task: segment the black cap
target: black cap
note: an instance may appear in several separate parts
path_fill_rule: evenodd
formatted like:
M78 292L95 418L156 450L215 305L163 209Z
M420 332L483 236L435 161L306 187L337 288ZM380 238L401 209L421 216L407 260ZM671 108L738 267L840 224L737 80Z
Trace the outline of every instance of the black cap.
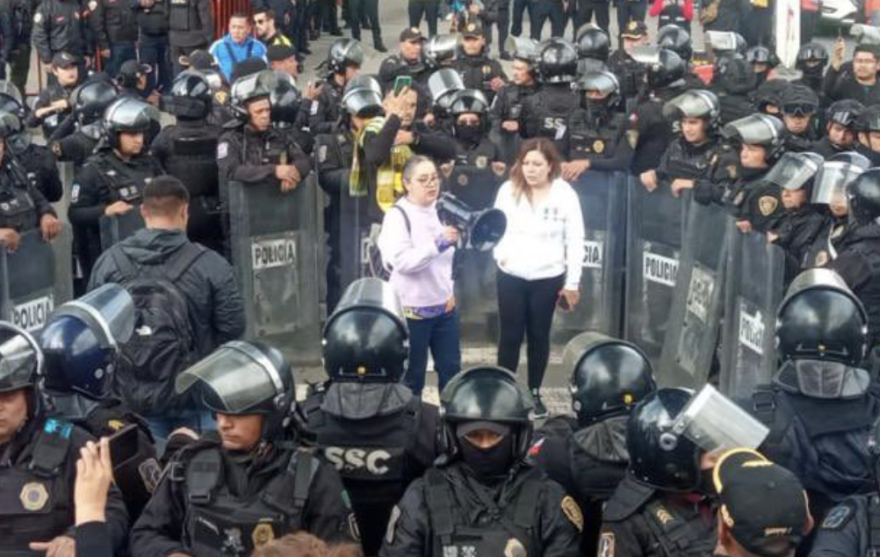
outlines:
M78 61L77 57L67 52L58 52L53 56L52 61L52 65L57 68L67 69L73 67L77 65Z
M281 62L297 55L293 47L284 45L270 45L267 50L267 58L269 62Z
M233 83L239 79L259 72L268 69L268 66L265 61L260 58L247 58L234 65L232 73L230 77L230 82Z
M152 70L151 66L145 64L141 64L136 60L128 60L122 64L119 70L120 74L132 76L140 74L144 75L149 74Z
M484 37L484 30L482 24L478 21L471 21L466 24L462 30L463 37Z
M186 66L192 69L203 71L216 68L217 66L215 59L207 50L198 49L193 51L187 56L181 56L180 60L179 60L182 66Z
M802 484L792 472L769 461L757 452L744 449L734 449L721 456L714 470L714 480L721 504L720 517L729 530L733 538L749 552L760 557L778 557L788 554L797 547L806 534L808 511L807 497Z
M647 26L643 21L631 20L626 24L625 28L621 34L622 38L633 39L639 39L645 36L648 32Z
M402 31L399 38L399 42L420 41L427 41L426 37L423 35L418 27L410 27Z

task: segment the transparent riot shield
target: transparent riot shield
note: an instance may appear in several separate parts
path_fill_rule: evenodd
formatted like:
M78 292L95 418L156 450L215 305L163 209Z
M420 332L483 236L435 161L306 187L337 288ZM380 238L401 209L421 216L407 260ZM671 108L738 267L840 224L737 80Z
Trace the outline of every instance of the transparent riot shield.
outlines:
M140 213L139 207L135 206L133 209L122 215L106 216L102 216L99 220L101 243L102 251L105 251L117 243L133 235L139 230L145 227L144 221Z
M56 304L55 293L56 266L54 253L51 245L43 241L41 233L38 229L21 234L19 244L15 252L11 252L0 246L0 320L8 321L28 331L35 331L43 327Z
M339 204L340 210L339 226L340 276L340 292L344 291L350 284L359 278L370 276L385 277L384 272L376 243L381 223L371 222L368 213L368 205L371 201L368 196L353 196L347 191L341 191Z
M781 248L768 243L763 235L756 233L743 234L730 226L730 245L726 272L725 317L722 334L722 355L720 389L733 398L745 398L751 395L756 385L768 383L776 370L775 339L776 308L784 296L784 255Z
M481 251L468 249L456 251L454 272L456 300L458 304L462 337L473 341L495 343L497 338L498 313L496 279L496 267L491 250ZM493 206L497 191L503 181L502 177L497 176L490 168L464 165L456 165L448 177L444 179L442 190L452 194L475 210L487 209Z
M579 197L584 221L585 237L585 255L580 285L581 302L570 311L556 311L554 315L553 343L563 346L573 337L585 331L595 331L614 337L620 337L622 321L624 254L626 226L626 210L627 188L630 177L621 172L586 171L573 186Z
M627 207L626 288L624 320L624 338L641 347L654 364L658 365L667 328L667 323L673 300L679 264L686 210L686 205L682 198L673 197L667 184L662 184L652 192L647 191L636 177L630 180Z
M230 245L233 263L245 304L247 327L246 338L267 343L283 351L292 364L314 364L319 362L321 353L318 284L321 279L318 266L318 234L315 210L317 184L313 174L292 191L282 193L278 180L268 179L262 183L229 182Z
M687 192L687 219L675 291L669 313L669 319L659 366L657 372L657 380L660 385L698 389L707 382L716 348L723 307L724 270L727 263L728 240L733 219L722 207L714 204L705 206L689 200L691 192Z

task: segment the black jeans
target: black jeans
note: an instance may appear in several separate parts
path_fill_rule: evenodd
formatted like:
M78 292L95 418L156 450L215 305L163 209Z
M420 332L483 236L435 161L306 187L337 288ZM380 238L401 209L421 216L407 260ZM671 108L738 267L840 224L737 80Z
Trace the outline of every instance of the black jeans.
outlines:
M578 2L574 23L575 31L585 24L591 22L594 15L596 19L596 25L607 32L610 24L610 4L606 1L582 1Z
M429 32L429 36L433 36L437 34L438 11L439 6L437 0L409 0L408 5L409 23L410 27L419 28L423 16L427 22Z
M617 10L618 30L618 37L625 29L627 24L631 21L644 21L647 10L647 1L639 1L619 0L616 5ZM622 44L622 40L619 44Z
M505 4L503 8L498 11L498 17L496 21L493 25L497 26L498 46L498 52L501 53L505 52L505 43L508 37L510 29L510 17L509 4ZM492 44L492 30L490 26L486 31L487 44Z
M561 37L564 31L565 25L565 16L562 3L544 0L542 0L532 5L531 14L530 12L531 34L531 38L537 40L541 40L541 32L545 21L549 19L551 24L551 37Z
M173 77L167 37L165 37L163 41L161 37L155 37L146 38L142 37L138 45L140 63L151 66L156 83L159 88L166 93L170 92Z
M527 342L527 351L528 385L530 389L540 388L549 361L551 324L559 293L564 285L564 275L551 278L528 281L505 273L498 270L497 283L499 314L499 324L498 365L516 373L519 362L520 348L525 334Z
M510 32L511 35L518 37L522 34L522 28L524 13L527 9L528 11L530 23L533 17L534 4L529 0L513 0L513 11Z
M360 14L364 13L368 22L372 29L373 41L374 46L382 42L378 6L379 0L350 0L350 18L351 34L353 38L359 41L361 40L361 23Z

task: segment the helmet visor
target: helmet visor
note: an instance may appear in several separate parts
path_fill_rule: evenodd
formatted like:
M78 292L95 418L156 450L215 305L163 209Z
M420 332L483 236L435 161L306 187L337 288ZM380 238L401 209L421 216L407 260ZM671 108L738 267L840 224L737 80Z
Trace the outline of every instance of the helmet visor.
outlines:
M665 118L672 120L683 118L702 118L709 117L718 110L718 103L715 95L707 91L699 90L694 91L689 91L677 96L666 103L663 108L663 114Z
M822 166L823 160L821 156L810 153L785 153L765 176L765 180L782 188L792 190L799 190L815 175Z
M850 183L863 172L863 168L841 161L826 161L815 176L811 203L829 205L834 200L846 199L847 190Z
M727 138L734 139L747 144L761 145L773 142L779 139L782 125L776 126L773 117L761 114L755 114L736 120L724 126L723 133Z
M705 451L727 450L735 448L744 448L755 449L762 443L769 433L769 429L735 403L723 395L710 385L706 385L698 394L694 396L676 420L673 429L680 435L682 434Z
M119 285L110 283L102 286L75 300L64 304L53 313L51 319L66 316L75 318L85 323L94 334L101 348L106 349L118 349L119 345L128 342L134 330L136 317L134 303L130 294Z
M34 371L42 368L43 355L33 337L22 329L7 323L0 322L0 392L16 389L31 383L35 376Z

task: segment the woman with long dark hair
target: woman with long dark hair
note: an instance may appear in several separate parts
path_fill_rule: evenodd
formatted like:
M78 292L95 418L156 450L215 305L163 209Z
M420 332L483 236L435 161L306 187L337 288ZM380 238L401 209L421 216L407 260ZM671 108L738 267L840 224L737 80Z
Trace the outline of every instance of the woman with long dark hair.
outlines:
M527 338L528 384L535 403L534 418L546 417L547 411L540 397L540 389L549 358L551 325L555 306L571 309L579 300L579 286L584 255L584 226L579 199L572 186L561 178L561 158L551 140L541 138L527 140L521 148L509 179L498 191L495 207L503 211L508 219L506 233L495 249L494 256L498 266L498 291L500 334L498 349L498 364L516 373L523 336Z

